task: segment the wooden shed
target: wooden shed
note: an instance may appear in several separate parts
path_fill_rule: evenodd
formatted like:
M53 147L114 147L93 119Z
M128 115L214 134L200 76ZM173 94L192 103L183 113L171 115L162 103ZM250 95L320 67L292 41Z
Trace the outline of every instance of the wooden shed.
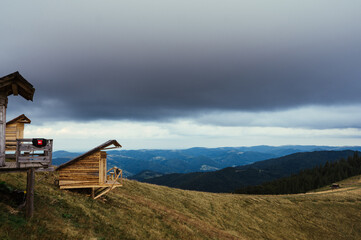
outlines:
M6 150L16 150L17 141L15 140L19 139L23 139L24 137L24 125L26 124L30 124L31 120L23 114L11 120L6 123Z
M122 147L116 140L110 140L95 148L63 164L59 166L56 170L59 174L59 179L58 184L61 190L63 189L91 188L93 198L95 199L115 188L122 186L122 170L118 168L114 167L108 170L107 169L107 155L106 150Z

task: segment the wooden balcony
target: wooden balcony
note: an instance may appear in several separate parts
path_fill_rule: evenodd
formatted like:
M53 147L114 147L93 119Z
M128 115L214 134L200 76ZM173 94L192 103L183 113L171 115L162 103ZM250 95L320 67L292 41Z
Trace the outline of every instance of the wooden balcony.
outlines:
M43 139L47 143L42 146L37 146L33 144L33 139L18 139L13 141L12 145L16 145L16 149L15 153L6 154L5 166L0 167L0 171L22 171L31 168L35 168L41 171L51 171L55 170L51 166L52 162L52 158L53 140L51 139Z

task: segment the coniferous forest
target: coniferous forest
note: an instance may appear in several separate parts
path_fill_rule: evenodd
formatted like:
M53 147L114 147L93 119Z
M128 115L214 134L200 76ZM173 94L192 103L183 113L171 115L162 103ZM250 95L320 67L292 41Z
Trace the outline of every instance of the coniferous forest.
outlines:
M315 168L303 170L298 173L291 176L275 180L258 185L241 188L235 191L236 193L243 194L289 194L304 193L311 190L326 186L338 181L357 175L361 175L361 157L358 151L354 155L346 159L342 159L336 162L331 163L327 162L325 165L316 167Z

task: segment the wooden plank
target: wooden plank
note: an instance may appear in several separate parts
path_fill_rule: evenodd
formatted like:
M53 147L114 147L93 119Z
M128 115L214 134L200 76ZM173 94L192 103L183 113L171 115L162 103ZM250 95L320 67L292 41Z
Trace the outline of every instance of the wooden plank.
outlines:
M77 171L69 172L65 172L59 173L59 176L68 175L78 175L76 174L82 175L86 175L89 174L87 175L91 174L92 175L97 174L98 176L99 172L94 170L89 170L91 171L80 171L82 172Z
M66 170L68 171L82 169L97 169L98 171L99 167L99 165L97 162L96 164L80 165L74 165L76 166L70 165L69 166L62 168L64 169L62 169L58 171Z
M98 184L98 181L85 180L81 181L74 181L66 180L62 180L60 181L59 179L59 186L63 186L80 185L93 185Z
M33 217L34 207L34 195L35 177L35 173L34 168L30 168L27 173L27 183L26 202L26 218L29 219Z
M28 155L22 155L24 156L19 156L18 159L19 162L24 161L31 161L35 162L42 161L50 161L49 157L47 156L42 156L30 155L26 156Z
M99 176L98 176L94 174L95 175L85 174L83 175L65 175L59 176L59 179L99 179Z
M17 139L21 139L24 138L24 123L17 123L17 131L18 129L17 134Z
M99 176L99 172L83 172L81 173L67 173L59 174L60 177L85 177L89 176L90 177L95 177L93 176L99 177L98 174Z
M83 165L90 164L94 163L92 164L98 164L99 162L98 158L97 160L96 160L80 161L72 163L72 164L67 166L67 167L72 166Z
M6 134L12 134L16 135L17 134L17 130L15 128L14 130L10 129L6 129Z
M96 181L80 181L66 182L62 181L60 182L59 180L59 186L72 186L87 185L98 185L98 182Z
M60 189L69 189L86 188L91 188L95 187L94 188L104 187L108 187L111 185L107 184L100 184L102 185L96 184L86 184L82 185L74 185L60 186ZM118 187L122 187L124 185L118 184L116 184L112 187L114 188Z
M100 159L99 164L99 184L102 184L104 181L104 170L105 172L103 164L103 159Z
M51 161L48 156L44 156L38 157L31 156L27 157L18 157L17 162L20 163L40 163L47 164L47 165L51 163Z
M18 95L18 85L14 83L13 82L12 87L13 95L16 96Z
M66 180L66 179L69 180L78 180L91 179L98 180L99 178L100 177L94 174L95 175L86 174L88 175L65 175L59 176L59 179Z
M48 151L52 149L52 146L48 145L47 145L43 147L38 147L40 148L33 146L35 145L29 144L21 144L19 148L21 152L24 151Z
M62 182L64 181L60 182L59 180L59 186L62 187L80 186L94 186L99 185L98 182L90 181L79 181L75 182L75 181L71 183L69 182Z
M75 175L79 174L79 175L94 174L92 175L97 174L99 174L99 172L94 170L84 170L82 171L73 171L61 172L60 171L59 176L68 175Z
M74 171L72 170L85 169L94 170L98 171L99 169L99 164L91 164L93 165L89 165L79 166L81 165L77 166L74 166L66 168L61 169L61 170Z
M101 175L102 173L103 178L103 182L107 181L106 180L107 170L106 161L107 153L105 152L101 152L101 160L103 167L103 172L100 172Z
M48 172L56 170L53 168L55 167L49 167L45 168L37 168L36 167L35 172Z
M1 94L0 97L0 167L5 166L5 150L6 140L5 136L6 130L6 111L7 95Z
M99 158L90 158L86 159L82 159L72 164L80 164L90 162L99 162Z
M98 173L97 171L96 173L86 174L69 174L59 175L60 178L99 178Z
M75 177L80 176L78 177L87 176L95 176L99 177L99 172L83 172L79 173L73 172L75 173L67 173L59 174L60 177Z
M59 170L59 174L64 173L69 173L84 172L98 172L98 168L79 168L77 169L73 169Z
M40 163L20 163L18 167L16 162L6 162L5 165L6 166L0 167L0 171L5 170L10 170L16 168L24 168L22 169L31 168L42 168L47 167Z
M113 188L109 187L107 188L102 191L96 196L93 198L96 199L105 194L112 190L112 189Z

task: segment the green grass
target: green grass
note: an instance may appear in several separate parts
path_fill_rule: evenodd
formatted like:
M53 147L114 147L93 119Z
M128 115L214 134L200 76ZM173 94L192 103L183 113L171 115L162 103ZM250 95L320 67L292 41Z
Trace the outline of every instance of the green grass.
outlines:
M52 175L39 181L42 177L43 173L37 173L35 191L35 214L33 219L27 223L24 219L24 212L0 200L0 239L158 239L338 239L361 239L361 183L356 180L352 180L352 188L342 188L336 191L328 191L304 194L272 196L221 194L187 191L126 180L123 188L118 188L99 200L93 200L84 194L59 189L53 185L56 175ZM18 173L0 174L0 179L12 188L25 189L26 175Z

